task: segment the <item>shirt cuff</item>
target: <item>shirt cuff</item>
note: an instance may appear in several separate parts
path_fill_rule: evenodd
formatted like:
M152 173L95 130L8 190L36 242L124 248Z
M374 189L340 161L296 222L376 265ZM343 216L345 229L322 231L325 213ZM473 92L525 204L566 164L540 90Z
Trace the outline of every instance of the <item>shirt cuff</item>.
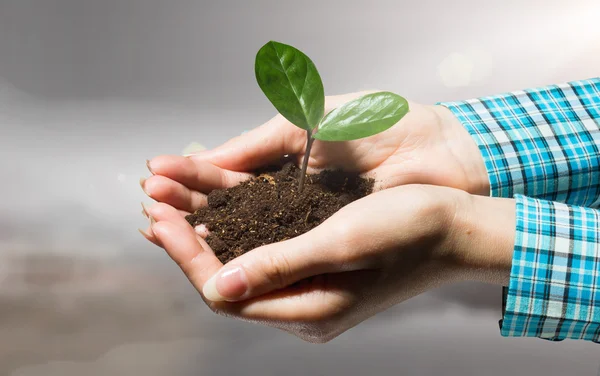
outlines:
M586 80L458 102L444 102L439 104L447 107L464 126L478 146L483 158L489 177L491 196L511 198L516 194L523 194L527 196L585 206L600 206L600 78Z
M520 336L537 337L557 341L565 339L581 339L600 343L600 214L597 210L529 198L521 195L516 195L516 232L514 253L509 286L505 290L503 319L500 324L502 336Z

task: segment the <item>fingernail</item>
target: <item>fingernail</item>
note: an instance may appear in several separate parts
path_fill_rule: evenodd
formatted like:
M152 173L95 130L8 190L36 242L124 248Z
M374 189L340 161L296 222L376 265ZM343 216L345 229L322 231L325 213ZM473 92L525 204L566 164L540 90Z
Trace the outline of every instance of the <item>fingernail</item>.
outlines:
M145 217L149 219L150 217L150 216L146 207L144 203L142 201L141 203L142 209L142 213Z
M138 230L147 240L152 241L153 236L140 228L138 228Z
M153 226L156 222L156 220L145 210L145 206L142 202L142 206L144 210L142 211L144 215L146 215L149 220L150 224L150 226L148 230L148 232L139 228L138 229L139 232L148 240L152 241L155 237L153 230Z
M146 191L145 187L145 183L147 179L143 177L141 179L140 177L139 183L141 187L145 194L151 197L149 193Z
M203 290L203 294L206 299L216 302L221 301L235 301L242 297L247 292L248 284L244 270L240 267L233 267L219 272L205 283Z
M155 175L155 173L151 167L150 164L150 160L146 159L146 165L148 169L152 175Z

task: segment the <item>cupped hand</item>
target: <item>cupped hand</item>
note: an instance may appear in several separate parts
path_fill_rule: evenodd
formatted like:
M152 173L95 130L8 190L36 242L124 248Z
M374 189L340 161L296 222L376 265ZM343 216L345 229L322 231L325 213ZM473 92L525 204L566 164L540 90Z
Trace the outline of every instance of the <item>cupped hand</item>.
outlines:
M440 106L427 106L410 102L410 112L395 126L377 135L349 142L329 142L315 141L309 160L309 172L321 169L338 167L362 173L375 179L377 190L408 184L430 184L457 188L475 194L487 195L489 191L488 177L480 152L469 134L453 116L450 111ZM301 161L306 144L306 132L290 123L280 114L260 127L233 139L214 149L189 156L159 156L149 161L148 165L154 176L141 182L146 193L157 201L166 203L186 212L192 212L206 203L206 194L213 189L230 187L251 176L251 172L260 167L279 160L283 155L292 155ZM362 92L338 96L331 96L326 98L326 111L331 110L366 93Z
M420 185L409 185L381 191L349 204L312 231L289 240L257 248L223 266L176 209L161 202L146 210L153 219L150 231L154 240L168 252L214 311L221 314L280 328L310 342L325 342L384 309L434 287L457 280L472 278L501 283L507 280L510 268L514 223L514 205L511 200L473 196L457 189Z
M185 215L205 205L209 191L236 185L252 176L252 172L289 154L301 161L306 144L306 133L278 116L261 126L214 149L189 156L158 156L147 163L153 176L140 182L144 191L160 203L147 210L155 222L145 236L165 249L182 269L212 309L220 313L281 328L309 341L326 341L385 308L435 286L469 275L485 280L489 271L497 280L505 271L504 264L497 266L497 256L485 258L485 252L457 253L458 244L469 243L472 238L448 235L458 222L456 199L470 201L463 191L484 195L489 191L487 176L480 153L469 135L446 108L410 103L410 112L395 126L375 136L350 142L334 143L315 141L308 165L310 171L338 167L359 172L375 179L378 192L349 205L312 231L296 238L256 249L223 266L204 241L184 219ZM366 93L327 97L326 108L330 110ZM455 189L426 186L405 186L414 183L447 186ZM502 227L489 227L488 234ZM496 223L501 217L493 217L490 223Z

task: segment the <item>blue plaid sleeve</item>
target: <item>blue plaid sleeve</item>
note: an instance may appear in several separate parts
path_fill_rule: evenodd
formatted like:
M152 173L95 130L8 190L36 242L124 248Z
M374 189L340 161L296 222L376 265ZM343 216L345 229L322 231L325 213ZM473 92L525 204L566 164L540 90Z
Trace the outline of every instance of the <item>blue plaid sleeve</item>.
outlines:
M585 80L458 102L440 103L449 108L470 133L481 152L488 172L492 196L512 198L516 194L589 207L600 207L600 78Z
M516 231L515 246L510 280L504 306L504 316L500 323L502 336L533 336L556 341L566 339L581 339L600 342L600 214L598 210L530 198L520 195L516 195Z

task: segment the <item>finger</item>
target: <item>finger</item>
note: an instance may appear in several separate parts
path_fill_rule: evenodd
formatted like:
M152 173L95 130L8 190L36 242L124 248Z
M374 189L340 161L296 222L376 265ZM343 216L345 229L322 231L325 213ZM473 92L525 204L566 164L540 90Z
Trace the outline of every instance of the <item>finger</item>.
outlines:
M167 155L156 157L149 161L148 165L153 173L164 176L182 184L192 190L208 194L211 190L231 187L236 185L245 180L249 179L253 175L246 173L226 170L211 163L204 161L193 156L189 157Z
M222 168L235 171L250 171L280 160L283 155L290 154L294 155L302 153L306 144L306 131L299 128L290 123L280 115L278 115L263 125L230 140L224 144L214 149L205 151L189 158L196 161L208 161Z
M147 195L157 201L162 202L184 211L193 212L202 207L207 206L207 195L191 189L180 183L164 176L158 175L139 181L142 188Z
M193 230L190 225L184 226L168 221L157 221L152 227L152 231L156 237L168 254L180 267L184 273L197 290L201 293L205 282L221 268L222 264L210 250L205 243L200 241Z
M147 218L149 218L150 213L149 209L153 207L164 203L155 203L151 205L147 205L142 202L141 204L142 206L142 214ZM188 211L177 209L175 210L181 215L179 216L184 218L191 213ZM164 204L167 205L169 204Z
M169 221L181 226L189 225L185 219L185 216L191 214L188 212L174 209L173 207L163 203L156 203L150 206L145 205L142 201L141 205L142 207L142 213L149 221L151 217L155 221L159 220L164 221ZM139 231L145 238L160 247L161 245L153 234L150 226L147 226L146 230L138 229Z
M179 226L184 227L190 227L189 223L186 221L185 216L187 212L178 210L172 206L165 203L158 202L146 208L148 215L152 217L156 221L168 221Z
M283 242L267 245L248 252L229 263L204 286L204 295L211 301L235 301L244 300L283 288L303 279L320 274L339 272L343 270L352 270L353 266L344 256L346 250L340 248L331 232L331 226L324 225L298 237Z
M381 276L378 271L362 270L350 272L320 275L290 287L272 292L252 299L238 302L222 302L214 303L213 307L225 314L252 321L278 322L280 327L285 327L285 323L292 324L316 322L321 322L339 316L343 311L348 315L348 310L360 303L366 303L365 299L371 294Z

